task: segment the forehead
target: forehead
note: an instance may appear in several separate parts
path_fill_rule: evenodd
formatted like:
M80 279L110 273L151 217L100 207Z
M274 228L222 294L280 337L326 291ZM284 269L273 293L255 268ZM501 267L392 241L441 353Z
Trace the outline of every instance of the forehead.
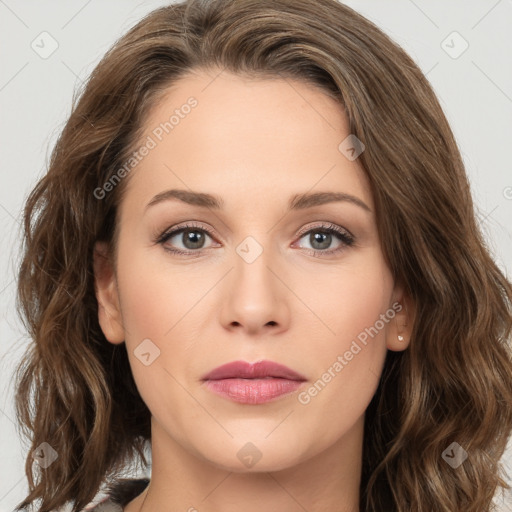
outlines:
M182 78L166 90L146 117L139 146L144 144L152 146L131 173L126 196L140 205L165 188L188 188L225 197L228 205L233 199L248 200L262 207L269 201L312 190L333 190L357 195L372 208L372 199L365 173L357 160L350 161L339 145L349 136L347 120L341 105L319 88L298 80L279 78L249 78L225 72L200 72L196 71Z

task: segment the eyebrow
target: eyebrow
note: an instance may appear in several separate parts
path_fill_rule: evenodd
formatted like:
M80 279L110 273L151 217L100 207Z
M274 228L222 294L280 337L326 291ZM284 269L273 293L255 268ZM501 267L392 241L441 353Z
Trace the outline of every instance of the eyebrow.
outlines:
M357 197L349 194L338 192L316 192L310 193L296 194L289 199L288 206L288 211L295 210L301 210L333 202L348 202L358 206L371 214L371 210L366 203ZM160 193L154 196L146 206L145 210L161 202L171 200L178 200L191 205L218 210L222 209L224 205L223 199L215 195L180 189L171 189Z

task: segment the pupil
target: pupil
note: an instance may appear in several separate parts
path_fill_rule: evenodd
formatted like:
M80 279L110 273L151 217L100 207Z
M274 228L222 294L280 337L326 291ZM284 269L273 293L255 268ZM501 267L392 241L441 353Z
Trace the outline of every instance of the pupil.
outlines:
M331 237L332 235L328 233L317 233L319 232L312 234L310 238L310 242L313 248L318 249L325 249L329 247L331 241ZM315 247L315 242L319 242L321 246L319 247Z
M185 235L184 244L188 249L196 249L201 247L204 242L203 234L197 231L187 230L182 233Z

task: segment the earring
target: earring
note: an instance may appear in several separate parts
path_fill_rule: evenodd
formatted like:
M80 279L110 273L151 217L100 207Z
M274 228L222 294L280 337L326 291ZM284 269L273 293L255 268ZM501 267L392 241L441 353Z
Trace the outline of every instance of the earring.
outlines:
M404 340L403 336L399 335L398 334L398 339L400 342L404 341Z

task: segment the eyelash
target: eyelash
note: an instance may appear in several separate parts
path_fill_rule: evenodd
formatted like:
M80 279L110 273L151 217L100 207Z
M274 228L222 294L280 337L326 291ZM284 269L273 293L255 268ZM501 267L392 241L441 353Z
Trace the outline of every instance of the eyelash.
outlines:
M321 255L320 257L340 252L354 245L355 239L348 231L333 224L329 223L325 223L301 232L297 235L299 239L311 232L317 231L334 235L343 243L339 248L327 250L304 249L315 256ZM171 238L178 234L192 228L198 231L204 232L214 239L213 233L208 229L193 223L187 223L169 231L165 231L156 238L155 243L162 245L165 250L173 254L188 256L199 257L203 249L185 251L180 249L166 247L164 244Z

